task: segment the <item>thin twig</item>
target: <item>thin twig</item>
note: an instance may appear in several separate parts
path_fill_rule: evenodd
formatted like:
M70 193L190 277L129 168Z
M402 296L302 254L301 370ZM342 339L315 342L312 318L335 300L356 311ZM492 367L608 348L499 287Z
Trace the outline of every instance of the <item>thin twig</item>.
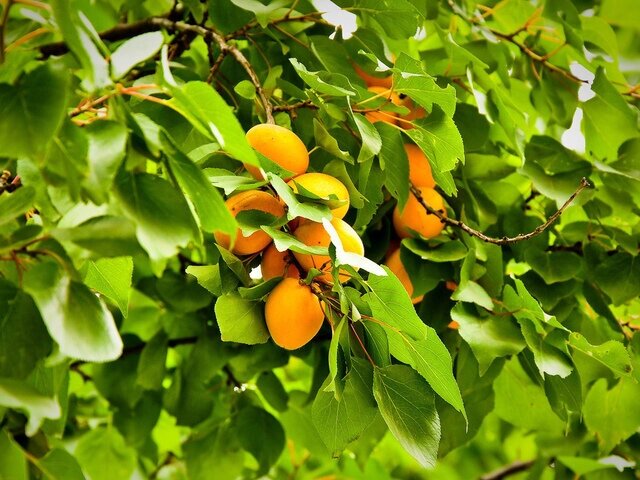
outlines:
M316 109L320 108L314 104L313 104L311 100L306 100L299 102L295 103L286 105L277 105L273 107L273 112L290 112L301 108Z
M482 232L476 230L459 220L446 217L442 211L435 209L427 204L418 189L412 183L410 188L411 192L424 209L429 213L434 215L439 218L442 223L459 228L467 233L480 239L488 243L499 245L506 245L531 239L544 231L559 218L562 213L584 189L590 186L586 178L582 178L579 186L576 190L558 210L543 223L530 232L525 234L519 234L513 237L507 237L497 238L488 236Z
M206 82L210 84L212 83L214 78L217 71L220 67L226 56L227 52L225 51L221 51L211 66Z
M0 65L4 62L5 57L5 53L4 32L9 16L10 10L14 0L6 0L0 19Z
M500 468L492 472L486 474L480 477L480 480L501 480L507 477L523 471L527 470L533 466L534 460L528 461L516 461L510 464Z

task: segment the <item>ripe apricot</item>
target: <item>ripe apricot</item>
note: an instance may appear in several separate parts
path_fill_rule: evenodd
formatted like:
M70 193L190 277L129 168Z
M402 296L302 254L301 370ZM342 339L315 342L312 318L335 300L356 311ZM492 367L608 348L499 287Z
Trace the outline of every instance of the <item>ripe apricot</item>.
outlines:
M314 294L309 286L300 283L296 278L284 278L271 292L267 298L265 306L265 316L267 327L275 343L281 347L290 350L298 349L308 343L317 333L321 328L324 318L324 313L319 300Z
M322 198L327 198L334 194L338 200L347 201L342 205L336 207L331 210L334 217L339 218L343 218L346 214L349 208L349 192L342 182L334 177L323 173L305 173L287 182L294 192L298 192L298 185L315 195Z
M417 145L411 144L405 144L404 146L409 162L409 174L410 182L417 187L435 188L435 183L432 174L431 166L427 157Z
M330 243L330 239L329 235L321 223L311 222L305 222L298 227L294 232L294 236L306 245L328 247ZM348 224L341 219L337 218L333 218L330 223L334 226L346 252L352 252L360 255L364 255L364 247L361 239L355 230ZM331 272L331 263L329 255L321 255L305 254L294 252L294 255L302 267L307 271L312 268L316 268L328 272L316 278L327 283L333 283ZM350 276L341 273L339 276L340 281L344 282L348 280Z
M263 252L262 257L261 266L262 278L266 281L272 278L279 277L283 277L300 278L300 274L296 266L292 263L291 252L287 250L283 252L278 251L276 247L272 244Z
M374 86L378 87L382 87L388 89L392 87L392 76L379 77L371 74L362 69L361 67L354 63L354 69L356 73L365 83L369 87Z
M365 117L372 123L383 121L392 124L397 124L397 120L398 114L394 112L379 111L365 112ZM401 105L401 101L398 95L387 88L374 86L368 88L369 91L381 97L379 98L386 98L396 105ZM372 104L373 101L365 103L365 105ZM384 108L384 104L380 104L380 109Z
M309 163L309 154L306 147L302 141L294 132L278 125L272 124L260 124L253 127L246 133L246 137L249 143L253 148L266 157L283 168L293 173L293 176L299 175L307 171ZM245 167L253 177L260 181L264 179L257 167L248 164L244 164ZM292 178L288 176L285 180Z
M401 260L400 249L398 248L386 259L386 264L400 281L412 300L413 304L419 303L423 299L424 295L414 298L413 297L414 288L410 278Z
M235 195L227 199L225 203L227 207L234 217L243 211L252 210L259 210L273 215L277 217L282 217L285 213L284 207L277 198L265 192L257 190L248 190ZM244 236L238 227L232 253L240 255L247 255L259 252L269 245L272 240L266 233L260 230L253 233L248 236ZM215 232L215 236L216 242L225 248L229 248L230 244L230 240L229 236L220 232Z
M410 195L402 213L397 205L394 210L393 215L393 222L396 233L402 238L405 238L413 236L409 229L413 230L426 238L432 238L440 234L444 227L444 225L436 215L428 213L415 197L414 195ZM434 189L425 187L417 187L420 192L425 203L436 210L441 210L445 216L446 212L443 198Z
M415 105L413 101L408 97L406 97L401 100L403 105L409 109L409 113L401 117L402 120L397 123L406 130L414 128L412 121L424 118L426 116L426 112L423 107L419 105Z

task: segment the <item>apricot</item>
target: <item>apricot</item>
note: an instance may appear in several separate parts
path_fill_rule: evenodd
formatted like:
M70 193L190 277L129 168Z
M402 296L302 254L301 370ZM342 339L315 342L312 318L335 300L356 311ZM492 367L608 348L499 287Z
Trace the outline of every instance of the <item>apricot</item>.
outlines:
M298 193L298 185L316 196L327 199L332 195L336 196L338 200L347 202L330 210L335 218L343 218L346 214L349 208L349 192L342 182L334 177L323 173L305 173L288 182L293 191Z
M234 217L243 211L254 210L262 211L273 215L277 217L282 217L285 213L285 209L279 200L268 193L257 190L248 190L235 195L227 199L225 203L227 207ZM238 227L232 253L239 255L247 255L256 253L262 250L270 244L272 240L266 233L260 230L253 233L248 236L244 236L240 228ZM220 232L215 232L214 235L217 243L225 248L229 248L230 244L230 239L228 235Z
M324 313L320 301L314 294L309 286L301 284L299 280L292 278L284 278L268 295L265 306L265 316L267 327L274 342L281 347L290 350L295 350L305 345L317 334L321 327L324 319Z
M372 123L383 121L392 124L397 124L397 120L398 114L394 112L379 111L365 112L365 117ZM398 95L387 88L374 86L368 88L369 91L381 97L379 98L386 98L396 105L401 105L402 102ZM380 109L384 108L384 104L380 104ZM368 102L364 105L372 104L372 102Z
M279 277L283 277L300 278L300 274L297 268L292 262L291 252L287 250L283 252L278 251L276 247L272 244L262 254L261 266L262 278L266 281L272 278Z
M418 146L413 144L405 144L404 146L409 162L409 179L412 184L417 187L421 187L434 188L436 184L433 178L430 164L428 159L426 156Z
M281 167L291 172L296 176L306 172L309 164L309 154L306 147L302 141L294 132L278 125L272 124L260 124L253 127L246 133L246 137L250 145L260 153ZM244 164L245 167L253 177L260 181L264 179L258 167L246 164ZM285 180L293 178L288 176Z
M414 288L408 273L405 268L400 255L400 249L398 248L386 259L386 264L394 275L399 279L414 304L419 303L423 299L424 295L414 298L413 297Z
M416 106L412 100L408 97L406 97L401 100L403 106L407 107L409 109L409 113L399 118L405 121L400 121L399 124L401 126L406 130L414 128L412 121L424 118L426 116L426 112L422 106L418 105Z
M409 229L414 231L426 238L433 238L440 234L444 227L444 225L436 215L428 213L415 197L411 194L402 212L397 205L393 213L393 223L396 233L402 238L410 237L414 235ZM425 187L417 187L425 203L436 210L441 210L446 217L446 212L443 198L434 189Z
M321 223L311 222L305 222L298 227L294 232L294 236L306 245L311 246L315 246L328 247L330 243L330 236ZM352 227L341 219L337 218L332 218L331 223L336 230L345 251L355 253L360 255L364 255L364 246L360 237ZM303 268L308 271L312 268L316 268L321 270L325 273L317 277L320 281L327 283L333 283L333 278L331 274L331 261L329 255L317 255L294 252L295 257ZM346 282L349 278L347 272L338 274L341 282ZM340 272L345 271L341 269Z
M379 77L371 74L362 69L361 67L354 63L354 69L356 73L365 83L369 87L373 86L380 87L387 89L391 88L393 83L392 76Z

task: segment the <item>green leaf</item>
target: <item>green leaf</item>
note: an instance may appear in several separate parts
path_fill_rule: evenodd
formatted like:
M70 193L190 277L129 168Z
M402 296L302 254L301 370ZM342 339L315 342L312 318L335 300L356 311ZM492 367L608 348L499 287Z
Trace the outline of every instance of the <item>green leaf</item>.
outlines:
M281 278L276 277L260 283L252 287L239 287L238 292L243 299L254 301L259 300L263 298L270 293L270 292L281 280Z
M119 46L112 54L110 59L111 63L111 74L114 79L119 79L123 77L134 67L140 63L151 58L160 51L164 40L162 32L148 32L128 39Z
M640 427L640 411L637 407L637 400L640 396L640 384L630 378L623 378L612 388L608 390L606 379L599 379L591 388L586 397L583 411L585 423L589 430L595 434L602 452L607 453L620 442L635 433Z
M409 164L407 156L403 146L403 140L398 130L383 122L377 122L376 127L380 135L382 142L382 146L379 157L381 167L385 174L385 185L391 194L398 199L398 206L402 211L409 197Z
M243 80L234 86L234 91L242 97L247 99L252 100L256 97L256 89L254 84L247 80Z
M125 318L128 312L129 295L132 281L133 265L132 257L116 257L114 258L102 258L95 261L89 261L87 272L84 279L86 285L104 295L116 303Z
M46 356L51 350L51 341L36 305L30 297L7 282L0 280L0 323L0 329L3 333L0 337L0 377L26 378L33 370L38 362Z
M393 365L382 368L375 368L374 373L374 395L381 413L391 432L407 451L424 467L431 467L435 466L440 438L440 422L433 393L420 375L410 368L402 365Z
M250 165L259 166L257 156L246 140L245 134L236 116L221 96L211 86L204 82L195 81L186 83L180 88L172 88L174 97L171 101L172 105L204 135L217 141L221 148L235 158Z
M638 136L636 115L629 107L623 98L606 77L603 68L599 66L592 85L592 89L596 96L583 104L582 108L584 113L583 128L587 150L593 157L610 161L616 159L619 146L626 140Z
M22 450L16 442L11 437L6 431L2 430L0 432L0 478L4 479L19 480L28 480L27 460Z
M542 277L547 284L552 284L567 281L581 276L583 268L583 261L576 253L570 252L542 252L532 248L525 251L525 260L532 268L537 273Z
M464 148L461 135L452 119L446 115L440 107L434 106L431 114L424 119L415 120L413 129L404 131L420 148L428 158L432 166L432 172L436 183L448 195L456 194L457 190L450 172L456 167L459 160L464 162Z
M85 480L85 477L76 459L69 453L61 448L54 448L44 456L38 459L37 463L37 467L45 473L47 479L52 480Z
M352 115L359 133L362 140L362 144L357 159L357 163L363 163L369 161L374 156L380 153L382 146L382 140L378 131L370 121L364 116L358 113Z
M610 297L615 305L619 305L627 302L637 297L640 293L640 257L621 252L605 258L603 262L598 265L595 271L595 279L600 288Z
M109 65L103 54L94 41L96 33L86 16L79 9L71 8L65 0L53 0L51 4L56 23L72 53L78 60L86 76L85 87L90 92L96 91L112 85L109 69Z
M168 340L165 333L161 331L154 336L144 347L141 353L137 368L137 384L147 390L160 390L165 376L165 366L168 349Z
M258 378L255 385L259 388L260 392L267 401L269 405L279 412L286 412L289 398L288 394L279 378L271 371L264 371Z
M506 363L501 373L494 382L495 402L495 412L502 419L518 427L545 432L554 432L559 433L563 431L564 425L552 410L545 394L541 387L534 383L520 365L516 357Z
M173 256L179 246L185 246L193 239L197 237L198 230L192 215L184 198L165 180L157 176L145 173L134 174L121 172L116 179L116 186L115 193L124 211L129 218L136 223L136 234L140 243L152 259L157 260Z
M326 72L311 72L301 63L295 58L290 58L289 60L296 72L305 83L314 89L316 92L339 97L350 96L356 95L355 91L338 86L329 82L327 77Z
M224 266L224 263L217 263L219 264L200 266L191 265L186 269L186 273L194 276L199 284L214 295L219 296L232 291L237 287L237 279L229 269Z
M279 177L268 171L267 177L273 187L280 198L284 201L288 208L288 214L289 218L301 217L306 218L318 223L322 222L322 218L331 218L330 209L326 206L299 202L290 187Z
M328 251L327 247L312 246L308 246L292 235L268 226L263 226L262 228L274 241L277 250L281 252L288 250L295 252L317 255L328 255Z
M312 412L312 420L324 443L332 454L336 457L351 442L358 438L376 416L377 412L376 404L371 392L373 384L373 369L367 361L353 357L351 369L344 378L344 388L341 396L338 400L332 391L327 391L321 387L313 403ZM331 375L324 382L323 387L325 387L331 383Z
M482 318L478 315L473 313L471 307L458 303L451 312L451 318L459 323L459 334L470 346L478 362L480 375L484 374L496 358L517 354L525 348L526 344L519 329L509 318L492 316Z
M193 435L182 446L188 474L187 478L191 480L211 480L213 471L218 478L235 478L239 476L243 467L243 459L244 455L235 432L228 424L224 424L211 432Z
M167 136L163 135L161 141L168 159L168 165L172 174L181 188L193 204L200 220L202 228L211 232L220 231L232 236L236 234L237 224L224 202L222 195L209 181L201 169L197 166L182 152L176 146Z
M60 406L55 398L51 398L42 394L32 386L18 380L10 379L0 379L0 406L3 406L24 411L29 418L26 428L26 435L33 436L41 426L44 419L58 419L61 415L61 410Z
M88 195L97 203L102 203L106 201L117 172L125 156L127 144L127 130L123 125L114 121L105 120L92 123L85 128L88 140L88 173L83 184Z
M388 336L391 354L399 360L412 366L425 378L434 391L466 417L464 407L459 389L452 372L452 361L449 352L434 330L423 323L417 315L412 303L400 281L385 266L388 276L369 275L368 283L372 291L363 297L371 307L375 320L383 326Z
M35 199L36 193L35 188L26 186L28 187L22 187L11 193L4 193L0 198L0 226L4 225L12 221L18 216L23 214L32 206Z
M610 340L598 345L591 345L584 336L577 332L574 332L569 335L568 344L575 350L586 356L585 358L603 365L614 373L616 377L622 377L629 376L632 369L631 360L629 353L622 343L614 340Z
M229 294L219 297L215 305L216 320L220 329L223 341L243 343L251 345L265 343L269 338L269 334L266 327L263 312L262 303L253 301L246 300L236 295Z
M468 281L461 282L452 295L451 299L464 302L474 303L483 307L489 310L493 310L494 306L491 298L483 287L471 280L466 280Z
M254 13L258 22L262 27L266 27L271 15L275 13L279 9L288 5L287 0L278 0L271 2L266 6L257 0L230 0L233 4L243 9Z
M81 437L75 450L75 456L83 470L91 480L107 480L115 478L130 478L136 466L136 455L135 450L125 444L124 437L113 427L99 427L90 431Z
M104 362L114 360L121 355L123 346L113 318L106 306L91 291L87 286L68 277L55 262L48 261L36 264L27 271L24 277L24 289L33 297L51 337L58 343L61 353L70 357L93 362Z
M281 424L275 417L263 409L252 406L249 406L240 410L233 419L232 427L237 434L238 440L243 449L249 452L258 462L260 466L259 473L264 473L268 472L269 468L276 463L285 446L285 433Z
M442 88L436 84L435 80L427 73L424 70L421 62L410 57L406 53L402 53L395 62L394 77L394 90L398 93L405 94L429 112L431 112L434 104L438 105L447 117L453 117L456 107L456 92L452 85Z
M3 156L12 157L31 156L44 150L61 124L64 117L67 100L68 82L68 75L61 68L46 64L22 76L15 87L7 84L0 84L0 141Z
M616 464L610 463L606 463L602 460L596 460L589 458L573 456L560 456L556 459L571 470L578 476L582 476L592 472L608 469L617 468ZM618 457L620 460L624 460L622 458Z
M432 247L427 245L425 242L418 239L406 239L401 242L406 248L423 259L434 262L452 262L465 258L468 252L467 248L463 243L458 240L449 241Z

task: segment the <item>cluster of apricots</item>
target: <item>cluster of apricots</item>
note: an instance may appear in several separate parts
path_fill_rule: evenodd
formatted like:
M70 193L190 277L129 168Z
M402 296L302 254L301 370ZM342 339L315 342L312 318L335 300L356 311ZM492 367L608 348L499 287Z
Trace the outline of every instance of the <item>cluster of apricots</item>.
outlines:
M262 279L283 278L266 298L265 318L268 329L275 343L285 349L297 349L308 343L319 331L325 318L325 305L320 298L318 283L332 284L334 280L330 256L278 250L266 232L259 229L245 236L239 227L232 243L229 236L220 232L214 233L217 243L238 255L261 255ZM343 220L349 209L349 193L344 184L334 177L323 173L307 172L309 164L309 152L300 138L290 130L274 124L260 124L251 128L246 135L248 142L256 151L292 174L286 181L293 192L307 192L321 199L331 200L331 223L341 241L344 251L364 255L364 248L361 238L353 228ZM401 211L397 206L393 213L393 224L398 237L405 238L418 234L427 238L437 236L444 226L435 215L428 214L412 195ZM434 208L444 211L444 201L436 191L428 159L417 146L408 143L405 147L409 162L410 181L420 192L424 200ZM264 190L252 189L235 194L226 199L226 206L235 218L240 212L255 210L280 218L286 215L286 205L281 199ZM302 218L297 218L288 222L285 228L304 244L311 247L329 247L330 237L323 224ZM400 280L411 297L413 293L413 286L401 260L399 247L388 254L386 265ZM301 280L311 268L321 271L309 286ZM264 180L263 174L258 167L245 164L246 169L256 180ZM347 272L340 268L337 279L343 283L349 279ZM371 121L388 121L388 117L376 119L373 112L367 114ZM380 88L386 87L372 83L369 90ZM414 304L420 301L419 297L413 299ZM386 82L391 80L371 77Z

